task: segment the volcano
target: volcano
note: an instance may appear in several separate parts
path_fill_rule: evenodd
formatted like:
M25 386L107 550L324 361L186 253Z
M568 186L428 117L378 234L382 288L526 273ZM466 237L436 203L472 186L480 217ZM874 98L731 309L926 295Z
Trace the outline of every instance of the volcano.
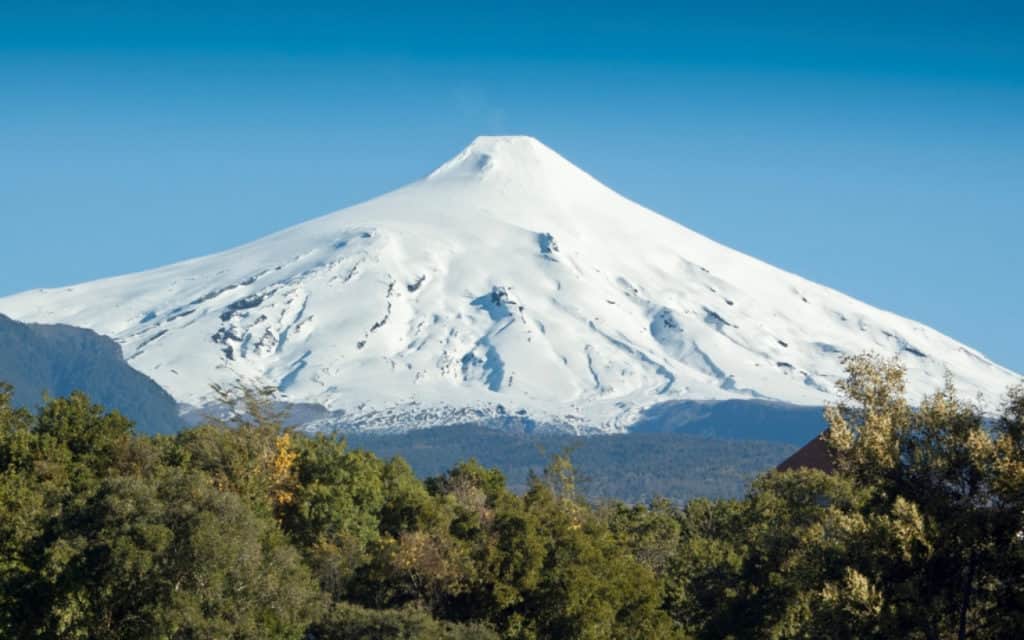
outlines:
M723 246L621 196L532 137L482 137L421 180L367 202L320 217L225 252L145 272L56 289L31 291L0 299L0 312L22 321L79 325L116 339L130 365L154 379L180 402L198 408L212 401L211 384L247 383L275 387L284 401L323 407L311 428L404 429L518 416L538 424L581 432L625 431L653 406L678 401L756 400L815 406L834 400L844 355L870 351L901 357L907 368L908 392L915 398L941 387L947 368L961 391L994 409L1003 391L1019 377L972 349L924 325L878 309Z

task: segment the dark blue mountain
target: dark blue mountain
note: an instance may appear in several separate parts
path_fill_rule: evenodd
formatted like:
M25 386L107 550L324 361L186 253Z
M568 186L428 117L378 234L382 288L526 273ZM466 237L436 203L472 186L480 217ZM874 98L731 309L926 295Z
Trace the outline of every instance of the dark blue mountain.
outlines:
M0 380L14 385L14 405L33 408L40 404L44 395L65 396L76 390L84 392L95 402L111 410L116 410L135 422L138 431L148 433L171 433L182 427L176 401L151 379L129 366L124 360L120 346L115 342L90 330L64 325L23 324L0 314Z

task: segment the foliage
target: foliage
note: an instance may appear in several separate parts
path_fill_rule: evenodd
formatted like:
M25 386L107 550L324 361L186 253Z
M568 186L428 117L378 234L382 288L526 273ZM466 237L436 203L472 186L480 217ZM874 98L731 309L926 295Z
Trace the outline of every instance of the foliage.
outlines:
M80 638L189 638L194 637L297 638L321 608L321 598L307 568L270 515L250 507L246 496L219 488L216 477L198 468L164 463L162 458L185 460L178 442L132 435L130 423L118 414L108 414L78 393L50 401L34 416L10 409L3 393L0 400L0 502L4 515L0 522L0 635L7 637Z
M343 602L335 603L323 619L309 629L309 637L316 640L357 640L376 639L399 640L498 640L500 636L482 624L459 624L435 619L425 610L414 607L381 611Z
M913 408L905 398L900 365L871 356L849 359L844 403L828 409L828 441L838 472L803 470L760 475L742 497L677 502L658 498L642 504L586 501L581 477L567 455L555 455L543 471L529 473L521 487L511 487L502 472L469 459L423 482L401 458L385 460L325 434L307 438L285 427L268 393L242 388L221 389L229 411L174 436L139 436L121 415L108 413L81 394L50 400L35 413L12 408L10 388L0 387L0 638L284 638L315 640L362 638L522 639L709 638L1011 638L1024 622L1024 387L1009 390L1002 417L993 421L946 386Z
M949 383L913 408L905 398L901 365L867 354L847 359L848 377L841 386L847 400L826 410L830 428L827 439L839 471L834 477L812 470L768 474L757 480L744 501L715 503L692 501L683 511L683 537L667 578L666 603L675 619L697 637L997 638L1012 637L1020 627L1024 588L1020 583L1024 525L1022 424L1024 388L1011 388L1003 418L993 425L974 405L960 399Z

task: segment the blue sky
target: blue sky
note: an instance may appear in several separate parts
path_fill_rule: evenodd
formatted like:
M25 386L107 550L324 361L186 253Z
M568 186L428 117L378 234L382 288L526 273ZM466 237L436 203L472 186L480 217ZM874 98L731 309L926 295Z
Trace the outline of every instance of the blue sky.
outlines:
M136 271L220 250L396 187L426 173L480 134L528 133L624 194L728 245L897 313L928 323L1018 371L1024 371L1024 251L1024 11L1013 3L802 3L770 8L767 3L733 3L715 11L692 4L577 4L556 10L539 3L393 3L369 11L316 3L62 2L0 2L0 295Z

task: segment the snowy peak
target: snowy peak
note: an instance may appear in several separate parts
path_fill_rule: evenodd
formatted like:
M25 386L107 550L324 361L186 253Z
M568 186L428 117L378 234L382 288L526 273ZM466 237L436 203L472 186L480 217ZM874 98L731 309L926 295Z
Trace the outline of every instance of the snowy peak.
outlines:
M83 326L117 339L133 366L154 379L182 402L200 406L211 400L210 384L242 381L277 388L288 401L322 405L348 427L409 428L519 415L543 424L612 432L630 427L653 405L680 400L768 399L815 406L834 399L843 355L871 351L902 357L908 368L908 390L917 397L941 387L947 367L965 395L985 394L989 408L1018 376L947 336L736 252L620 196L535 139L523 136L480 137L426 178L382 196L224 252L147 272L59 289L28 292L0 300L0 311L20 320Z
M557 173L568 171L579 171L565 159L533 137L527 136L480 136L453 158L428 175L428 180L458 179L482 179L498 175L532 174L537 175L549 174L548 177L557 178Z
M477 181L501 188L515 188L542 193L559 193L563 198L612 193L605 186L532 136L512 136L480 136L453 158L428 175L426 180L430 182L468 182Z
M454 215L483 216L540 233L555 232L563 236L587 235L627 240L619 235L625 229L628 235L640 225L644 237L651 237L651 223L658 227L661 217L627 200L535 138L528 136L481 136L422 180L398 191L409 201L423 201L423 194L429 193L429 201L422 206L399 206L407 214L414 212L421 219L437 212L436 220L450 222ZM443 205L443 211L433 210L433 204Z

